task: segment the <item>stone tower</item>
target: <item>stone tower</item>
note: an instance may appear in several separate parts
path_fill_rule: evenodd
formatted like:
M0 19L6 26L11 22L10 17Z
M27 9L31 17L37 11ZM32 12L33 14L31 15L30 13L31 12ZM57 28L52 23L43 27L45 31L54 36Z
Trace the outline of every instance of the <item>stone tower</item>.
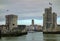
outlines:
M53 31L57 26L57 17L56 13L52 13L52 7L48 7L50 8L45 8L45 13L43 15L43 30L46 31Z
M53 14L53 28L55 28L54 31L57 31L57 15L54 11Z
M13 28L17 27L17 17L18 19L17 15L11 15L13 14L9 15L6 15L6 22L7 28L8 30L12 30Z
M32 26L34 26L34 20L32 18Z

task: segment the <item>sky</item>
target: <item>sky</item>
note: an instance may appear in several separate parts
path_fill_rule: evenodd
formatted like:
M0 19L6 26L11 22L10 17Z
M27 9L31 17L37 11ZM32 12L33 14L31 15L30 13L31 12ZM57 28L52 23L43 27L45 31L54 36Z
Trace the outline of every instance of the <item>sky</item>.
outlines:
M53 4L52 5L51 8L52 6L52 11L57 13L57 24L60 24L60 11L59 13L60 9L60 0L0 0L0 25L5 24L5 19L6 21L5 16L5 15L14 14L18 16L18 24L22 24L29 25L31 24L31 20L34 19L35 21L34 20L35 24L43 25L43 17L44 9L50 7L49 2ZM8 10L8 11L7 12L7 10Z

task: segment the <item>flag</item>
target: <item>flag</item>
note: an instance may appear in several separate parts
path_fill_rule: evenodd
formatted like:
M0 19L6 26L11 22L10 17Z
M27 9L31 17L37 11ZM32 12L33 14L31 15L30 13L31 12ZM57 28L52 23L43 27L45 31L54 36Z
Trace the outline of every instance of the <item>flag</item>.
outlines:
M49 2L49 5L51 5L53 4Z

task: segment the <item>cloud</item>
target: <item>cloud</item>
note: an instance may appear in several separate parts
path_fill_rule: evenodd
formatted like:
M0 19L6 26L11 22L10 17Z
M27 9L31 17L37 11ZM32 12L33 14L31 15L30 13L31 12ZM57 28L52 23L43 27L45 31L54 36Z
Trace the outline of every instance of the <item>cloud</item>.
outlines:
M0 0L0 21L5 21L5 15L9 14L13 14L18 15L18 18L19 20L22 19L20 20L25 19L33 19L33 18L42 20L43 16L44 10L46 7L49 7L49 3L50 1L53 5L52 4L53 12L56 12L59 17L60 15L60 8L59 10L60 6L59 4L60 2L59 0ZM10 11L5 11L8 10Z

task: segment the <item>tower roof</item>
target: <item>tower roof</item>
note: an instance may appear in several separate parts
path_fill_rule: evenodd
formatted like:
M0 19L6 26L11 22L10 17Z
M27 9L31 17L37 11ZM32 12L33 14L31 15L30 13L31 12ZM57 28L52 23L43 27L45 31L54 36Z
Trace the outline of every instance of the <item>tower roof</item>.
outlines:
M19 17L17 15L11 14L10 15L6 15L6 17L14 16Z

